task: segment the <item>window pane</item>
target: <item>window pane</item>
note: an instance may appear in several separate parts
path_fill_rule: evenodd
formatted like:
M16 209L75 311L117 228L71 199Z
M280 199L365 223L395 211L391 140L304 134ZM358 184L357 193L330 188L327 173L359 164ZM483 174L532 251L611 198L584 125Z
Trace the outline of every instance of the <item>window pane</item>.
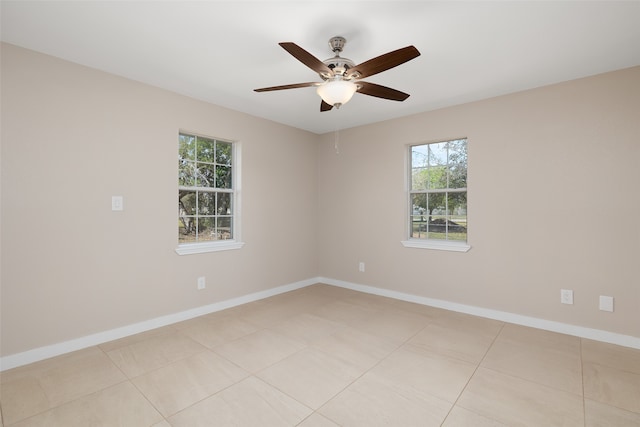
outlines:
M196 192L179 190L179 208L180 216L187 215L196 215Z
M427 228L428 224L424 215L412 215L411 232L411 238L427 238Z
M439 239L443 240L446 239L447 224L446 215L441 214L439 215L432 215L429 222L428 227L428 238L433 239Z
M448 208L450 215L455 216L462 216L466 217L467 205L467 192L452 192L448 194Z
M411 194L412 202L412 215L424 215L427 210L427 195L423 193L418 194Z
M179 159L184 159L195 160L195 137L189 135L179 134Z
M449 169L450 179L449 188L466 188L467 184L467 147L466 140L458 140L449 142Z
M428 160L430 166L443 166L447 164L447 148L446 143L433 143L428 145Z
M216 200L215 193L205 192L198 192L198 215L215 215L215 204Z
M448 233L447 240L457 240L466 241L467 235L467 192L454 192L448 194L449 222Z
M218 141L216 145L216 156L215 161L217 164L226 165L230 166L232 161L232 144L228 143L220 142Z
M428 188L428 169L424 168L412 168L412 177L411 190L424 190Z
M429 214L442 214L446 213L445 208L446 210L446 193L431 193L427 195L427 206Z
M411 150L411 161L412 167L426 167L428 164L428 145L421 145L419 146L413 146Z
M185 160L181 158L179 160L179 186L195 186L196 180L196 167L194 162Z
M179 243L182 243L195 241L195 234L196 228L195 217L189 216L185 216L181 215L179 219L178 230L179 228Z
M227 240L233 238L232 231L232 217L217 217L217 238L221 240Z
M216 213L219 215L232 215L232 208L231 204L232 198L230 193L216 193L217 197L217 209Z
M198 217L197 221L198 233L198 241L205 241L216 240L215 219L214 217Z
M216 188L221 188L228 189L232 188L232 170L230 166L216 166Z
M411 236L414 238L426 238L428 210L427 209L427 195L423 193L419 194L411 194L412 204L411 227Z
M437 166L431 166L428 170L428 188L433 189L445 189L448 187L447 182L448 177L447 175L448 169L446 165L441 165Z
M214 163L215 159L215 140L201 137L198 137L197 142L197 161L200 162Z
M215 188L215 166L206 164L198 164L198 173L197 186L202 187L206 187Z

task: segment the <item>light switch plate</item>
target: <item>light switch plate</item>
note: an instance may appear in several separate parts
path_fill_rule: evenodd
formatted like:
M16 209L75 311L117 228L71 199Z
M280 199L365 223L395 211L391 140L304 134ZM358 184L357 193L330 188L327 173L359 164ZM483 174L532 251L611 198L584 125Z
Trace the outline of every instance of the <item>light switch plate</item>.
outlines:
M123 197L121 196L112 196L112 211L123 211Z

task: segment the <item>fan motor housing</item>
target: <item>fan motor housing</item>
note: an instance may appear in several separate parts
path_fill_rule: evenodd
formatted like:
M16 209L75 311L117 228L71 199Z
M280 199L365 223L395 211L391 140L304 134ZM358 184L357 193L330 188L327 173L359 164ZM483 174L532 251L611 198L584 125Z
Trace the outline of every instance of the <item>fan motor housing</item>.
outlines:
M355 66L355 64L352 60L338 56L324 60L323 63L333 70L336 75L343 75L346 71ZM321 77L326 80L328 78L320 74Z
M347 58L339 57L347 41L344 37L338 36L330 38L328 43L330 48L335 55L335 57L324 60L323 63L329 67L334 73L334 75L342 76L348 70L356 65L353 61ZM320 76L324 81L333 77L331 76L320 74Z

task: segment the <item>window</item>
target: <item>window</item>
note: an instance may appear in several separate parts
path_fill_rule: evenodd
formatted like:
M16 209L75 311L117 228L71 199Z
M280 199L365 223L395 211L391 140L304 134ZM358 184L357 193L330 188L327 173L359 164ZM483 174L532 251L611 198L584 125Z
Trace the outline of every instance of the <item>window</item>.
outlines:
M409 207L409 240L403 242L404 246L462 251L466 251L470 248L467 244L467 139L458 139L447 141L410 146Z
M186 133L179 133L178 169L178 254L185 254L237 248L243 244L237 242L237 167L237 152L235 143Z

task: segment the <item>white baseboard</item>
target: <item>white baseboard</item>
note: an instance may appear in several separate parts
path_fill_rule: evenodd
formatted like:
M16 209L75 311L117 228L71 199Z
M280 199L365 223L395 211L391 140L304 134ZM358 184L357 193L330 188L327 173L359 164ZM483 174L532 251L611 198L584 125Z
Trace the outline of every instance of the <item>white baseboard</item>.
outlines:
M448 301L422 297L395 291L327 278L319 277L318 282L362 292L444 309L502 321L509 323L541 329L618 345L636 349L640 349L640 337L625 335L602 330L589 328L553 321L506 312L456 303Z
M361 292L478 316L506 322L575 336L632 348L640 349L640 338L601 330L583 327L495 310L413 295L400 292L323 277L317 277L309 279L192 309L160 317L83 337L34 349L0 358L0 372L74 351L97 345L182 321L259 300L319 283L345 288Z
M243 296L188 310L164 316L106 331L59 343L54 344L3 357L0 358L0 372L6 370L32 363L74 351L79 350L154 329L194 318L200 316L270 297L318 283L318 278L313 278Z

